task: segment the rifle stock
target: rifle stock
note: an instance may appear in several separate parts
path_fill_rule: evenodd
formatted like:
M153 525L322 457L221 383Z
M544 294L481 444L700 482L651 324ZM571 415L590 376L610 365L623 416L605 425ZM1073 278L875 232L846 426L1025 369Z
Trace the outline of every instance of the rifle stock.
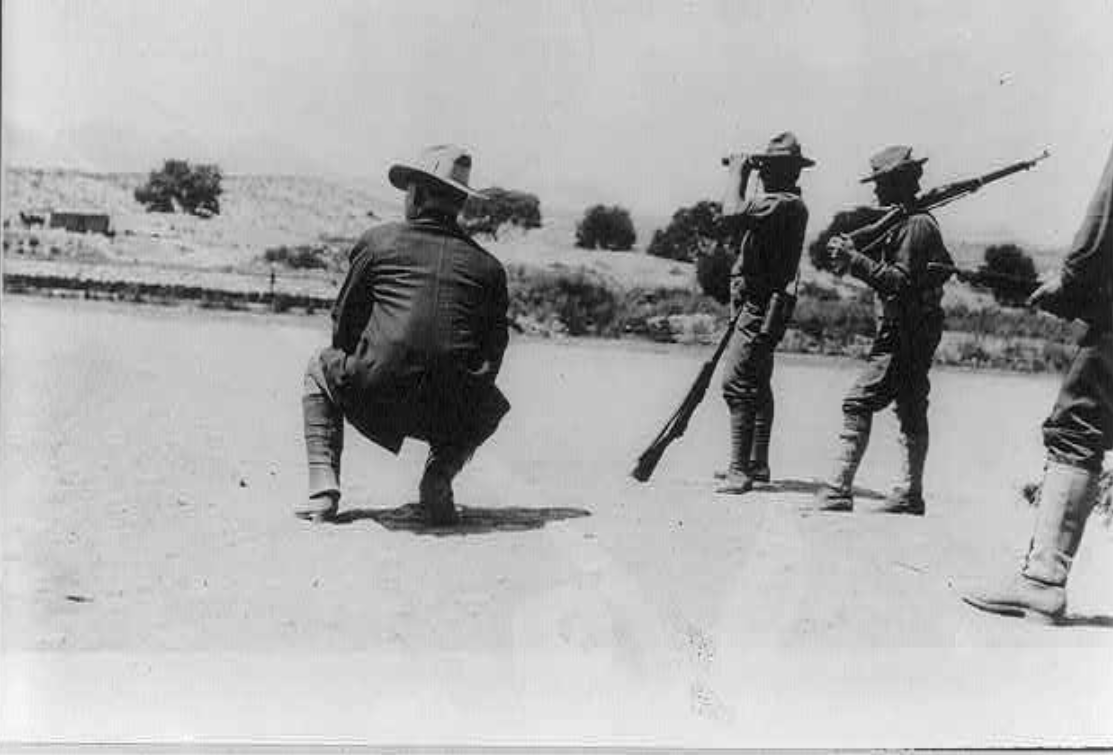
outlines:
M635 479L641 483L649 480L668 446L683 435L693 414L705 395L716 367L724 352L737 324L737 314L731 320L714 353L701 367L700 371L678 408L669 418L662 429L639 457L631 475Z

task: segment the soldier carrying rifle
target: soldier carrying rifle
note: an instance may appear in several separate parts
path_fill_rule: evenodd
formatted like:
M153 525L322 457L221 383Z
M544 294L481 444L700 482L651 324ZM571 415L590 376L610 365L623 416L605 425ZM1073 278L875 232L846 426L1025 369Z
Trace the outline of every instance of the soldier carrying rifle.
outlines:
M1034 527L1022 568L1001 584L968 589L962 597L973 607L999 614L1055 623L1065 615L1067 579L1091 511L1099 497L1099 479L1105 452L1113 448L1113 153L1111 149L1096 191L1061 269L1042 284L1029 296L1029 303L1066 319L1083 319L1088 325L1062 384L1057 401L1042 429L1047 455Z
M756 482L769 481L768 451L775 404L771 388L774 351L785 331L796 293L787 291L796 279L808 217L797 183L802 169L816 164L804 155L794 134L786 132L773 137L764 153L753 155L737 155L727 159L733 177L737 177L737 192L732 188L724 200L723 213L728 232L743 234L739 254L731 272L730 290L735 326L727 348L722 391L730 411L731 457L727 470L716 475L726 480L718 492L739 494L750 490ZM758 171L763 191L752 198L744 198L749 178L754 168Z
M890 146L871 157L871 173L860 182L872 182L879 205L900 208L899 222L890 226L869 246L881 248L878 255L863 254L852 235L838 235L829 242L828 249L837 272L847 271L870 286L879 300L878 328L865 368L843 401L843 422L833 473L815 497L817 509L844 512L853 510L853 481L870 439L873 414L894 403L900 426L900 442L903 455L900 477L883 510L887 512L923 515L925 508L922 483L929 438L927 411L930 386L928 374L943 328L942 286L949 273L938 271L952 263L934 217L916 207L924 158L913 158L910 146Z

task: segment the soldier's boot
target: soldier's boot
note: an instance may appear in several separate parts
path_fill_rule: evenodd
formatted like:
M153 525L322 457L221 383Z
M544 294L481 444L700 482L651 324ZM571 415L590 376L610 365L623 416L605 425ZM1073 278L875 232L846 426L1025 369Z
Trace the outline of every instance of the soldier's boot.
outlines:
M457 445L432 443L419 486L420 505L429 524L435 526L450 526L459 523L459 516L455 506L452 482L464 465L474 449Z
M884 504L879 510L884 513L904 514L922 516L925 512L922 481L929 443L929 434L925 431L917 434L900 433L899 442L902 454L900 477L892 492Z
M1064 616L1066 609L1066 584L1073 559L1078 550L1088 517L1097 499L1097 474L1088 470L1048 460L1046 467L1032 536L1023 566L1019 573L998 585L967 590L962 596L964 601L975 608L1002 615L1026 618L1044 623L1055 623Z
M769 464L769 449L774 416L774 405L770 399L761 405L755 415L753 426L753 441L748 466L748 474L755 483L770 483L771 475Z
M853 482L869 442L872 423L872 415L868 413L844 413L842 430L839 435L839 445L832 474L817 492L813 505L816 509L824 511L849 512L853 510Z
M343 446L343 414L322 391L303 395L303 417L308 466L308 495L306 501L295 508L295 516L315 522L327 521L337 513L340 494L340 464Z
M724 483L715 492L730 494L743 494L753 488L753 481L749 473L749 465L750 453L753 445L755 408L752 401L742 401L730 407L731 460L724 477Z

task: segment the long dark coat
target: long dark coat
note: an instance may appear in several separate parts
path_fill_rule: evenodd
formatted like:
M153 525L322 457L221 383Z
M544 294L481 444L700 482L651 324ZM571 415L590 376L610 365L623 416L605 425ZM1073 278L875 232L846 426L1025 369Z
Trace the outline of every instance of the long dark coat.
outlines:
M332 311L333 327L332 347L321 352L322 367L330 391L348 419L363 435L396 454L407 436L435 443L475 445L491 434L510 404L494 384L508 340L507 323L508 296L505 270L500 262L468 237L450 217L428 214L411 221L385 224L364 233L350 253L350 270Z

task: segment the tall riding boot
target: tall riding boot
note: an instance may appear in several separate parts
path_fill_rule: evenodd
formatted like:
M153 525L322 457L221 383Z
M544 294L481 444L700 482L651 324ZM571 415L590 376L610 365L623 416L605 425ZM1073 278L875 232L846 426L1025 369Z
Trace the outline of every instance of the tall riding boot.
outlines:
M475 449L459 445L435 443L431 445L419 489L420 504L428 519L429 523L435 526L445 526L457 524L459 519L455 506L452 482L472 454Z
M899 442L902 454L901 476L880 512L906 514L922 516L925 512L922 483L929 443L929 435L926 429L916 434L900 433Z
M1072 562L1078 549L1089 514L1096 501L1098 492L1098 474L1089 470L1048 460L1046 465L1033 533L1023 567L1019 573L1003 584L991 588L969 590L963 596L963 600L976 608L1004 615L1022 617L1053 624L1064 616L1066 608L1066 584Z
M836 455L835 466L831 476L817 493L815 504L818 509L828 511L853 511L853 483L859 466L868 445L872 424L872 413L844 413L843 426L839 436L839 448Z
M749 473L750 454L753 444L755 407L753 400L744 400L730 406L731 460L725 475L725 483L716 490L720 493L741 494L753 489L753 480Z
M337 512L340 495L340 464L343 446L343 414L323 392L316 392L303 395L303 417L308 466L308 497L306 503L294 510L297 516L315 521L327 520Z
M769 463L769 449L775 410L774 400L771 394L767 394L760 400L754 417L753 428L753 441L748 464L748 473L754 482L768 483L771 478Z

